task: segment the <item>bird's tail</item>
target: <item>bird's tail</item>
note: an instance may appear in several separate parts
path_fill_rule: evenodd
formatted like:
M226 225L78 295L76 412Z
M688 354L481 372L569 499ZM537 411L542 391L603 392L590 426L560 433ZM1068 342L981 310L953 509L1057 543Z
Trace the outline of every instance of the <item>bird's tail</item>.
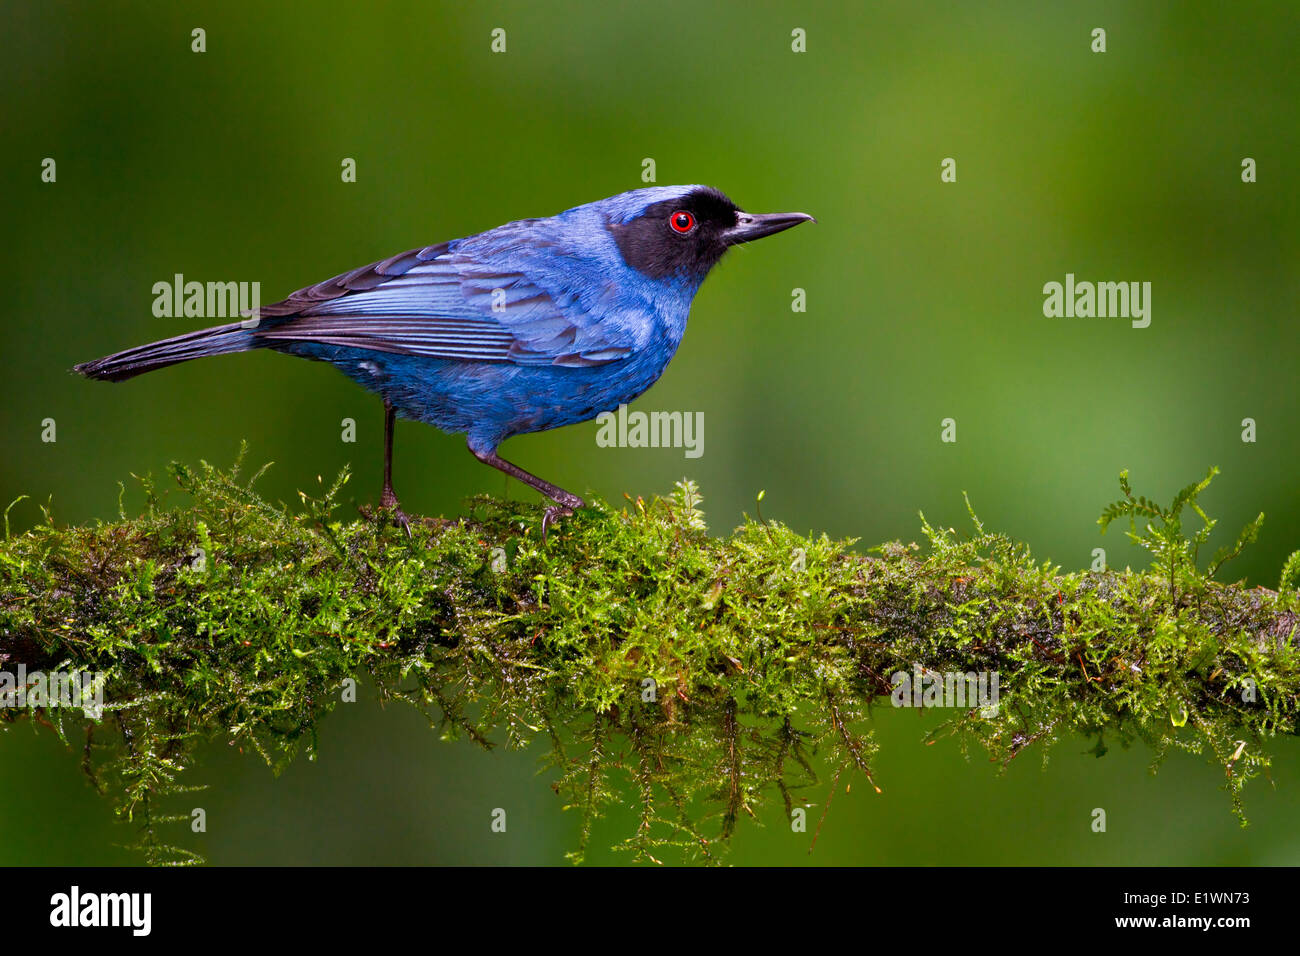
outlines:
M201 357L246 351L262 346L254 337L253 330L238 322L189 333L129 349L98 359L76 365L73 369L89 378L116 382L125 380L140 374Z

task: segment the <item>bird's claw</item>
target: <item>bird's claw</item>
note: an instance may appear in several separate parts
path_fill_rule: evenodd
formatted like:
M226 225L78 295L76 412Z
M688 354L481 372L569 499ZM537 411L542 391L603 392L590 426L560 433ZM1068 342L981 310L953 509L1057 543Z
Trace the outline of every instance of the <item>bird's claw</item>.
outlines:
M410 520L400 508L394 505L392 509L393 519L394 524L401 527L405 532L408 539L413 537L410 524Z
M393 525L402 528L405 532L408 538L413 537L410 520L401 508L395 496L385 494L380 497L379 512L386 512L390 513ZM367 507L366 512L370 511Z
M543 543L547 538L547 533L550 526L556 522L559 518L571 516L574 512L574 508L564 505L555 504L548 507L545 512L542 521L541 529Z

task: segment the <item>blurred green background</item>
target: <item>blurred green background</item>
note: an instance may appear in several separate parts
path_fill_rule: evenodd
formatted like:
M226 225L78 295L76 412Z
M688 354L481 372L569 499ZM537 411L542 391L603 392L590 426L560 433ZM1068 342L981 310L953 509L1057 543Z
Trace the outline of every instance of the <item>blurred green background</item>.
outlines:
M327 367L265 352L196 362L113 387L69 375L72 364L203 324L151 315L155 281L261 281L264 301L395 252L641 187L642 159L655 159L658 183L715 184L752 212L807 210L821 222L732 253L700 291L679 357L634 408L703 411L706 451L596 448L594 422L507 443L506 456L564 486L610 499L666 492L682 474L700 481L713 531L730 530L765 488L764 516L868 544L919 537L919 518L962 526L966 490L984 521L1071 570L1104 546L1114 567L1144 562L1117 530L1100 539L1095 519L1127 466L1139 491L1163 500L1217 463L1224 471L1203 501L1221 521L1216 546L1263 509L1263 537L1228 574L1268 586L1300 539L1297 367L1297 6L1293 3L885 4L714 4L697 0L639 5L568 3L6 3L0 165L8 214L0 414L0 498L50 499L61 523L114 518L122 480L129 509L142 499L129 474L161 471L170 459L228 464L245 438L253 461L275 461L260 490L285 502L350 462L358 503L377 499L383 421L379 402ZM946 744L920 746L929 718L879 709L878 796L861 780L837 796L815 852L785 826L779 804L734 840L733 863L1300 864L1300 740L1276 741L1274 778L1247 787L1248 830L1231 817L1221 770L1199 756L1175 755L1154 778L1143 747L1094 758L1081 738L1018 759L1007 774ZM199 771L210 831L192 844L215 863L559 863L578 827L538 773L537 755L441 743L416 714L364 701L325 719L319 761L298 763L277 780L256 757L211 744ZM79 775L76 753L22 724L0 737L0 863L126 863L129 833ZM408 512L456 514L471 493L533 494L470 459L460 438L404 423L397 438L395 483ZM1070 272L1081 279L1152 282L1152 322L1044 318L1042 286ZM635 820L612 816L596 835L597 848L630 833ZM13 510L17 529L40 520L31 500ZM508 808L508 834L489 832L491 808ZM1108 833L1090 832L1092 808L1108 810ZM958 442L940 443L940 420L956 419ZM57 183L40 182L42 158L57 159ZM944 157L957 159L957 183L939 182ZM490 53L490 31L506 29L507 53ZM1241 182L1242 158L1257 160L1258 183ZM357 443L341 442L341 419L358 421ZM1107 53L1091 53L1093 27L1107 30ZM206 29L207 52L191 53L192 28ZM793 288L807 290L807 313L790 311ZM793 28L807 30L807 53L791 52ZM340 181L343 158L357 160L357 182ZM1258 442L1240 440L1245 417L1257 421ZM56 419L57 442L41 442L43 419Z

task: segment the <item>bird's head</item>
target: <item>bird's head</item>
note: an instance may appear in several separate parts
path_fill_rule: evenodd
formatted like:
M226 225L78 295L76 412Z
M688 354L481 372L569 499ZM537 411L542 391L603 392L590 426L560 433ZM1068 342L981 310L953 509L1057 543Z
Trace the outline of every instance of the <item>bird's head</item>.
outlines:
M730 247L774 234L806 221L816 221L805 213L754 214L743 211L723 193L711 187L696 185L639 189L603 201L609 229L625 263L653 280L679 278L698 285Z

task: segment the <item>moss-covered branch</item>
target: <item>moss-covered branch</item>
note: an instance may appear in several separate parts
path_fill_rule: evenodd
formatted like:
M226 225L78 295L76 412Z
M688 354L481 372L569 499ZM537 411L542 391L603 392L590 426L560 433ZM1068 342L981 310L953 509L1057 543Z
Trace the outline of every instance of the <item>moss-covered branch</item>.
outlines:
M520 502L478 499L465 519L416 522L412 539L382 519L342 520L336 513L343 477L295 510L267 503L253 491L253 481L206 466L172 468L189 501L167 509L149 481L144 514L90 527L61 528L48 521L0 546L0 670L90 671L105 675L105 713L97 722L70 708L0 709L0 721L36 712L70 742L85 743L90 776L141 829L143 846L153 862L186 862L186 850L165 846L159 825L200 740L222 737L253 746L275 766L316 745L315 725L358 677L368 677L382 696L407 701L444 729L487 745L549 739L557 789L584 815L583 840L612 795L629 786L640 796L642 822L625 846L648 859L670 845L711 858L739 820L773 795L792 813L812 775L814 750L840 772L872 773L868 707L897 698L948 705L965 684L942 675L996 675L997 700L962 698L941 731L981 745L999 762L1073 732L1122 742L1141 738L1162 755L1172 746L1205 752L1221 765L1236 809L1242 784L1266 766L1268 738L1296 731L1300 667L1294 557L1277 592L1215 583L1196 564L1207 531L1184 536L1182 515L1205 516L1195 501L1205 483L1191 486L1167 509L1125 492L1102 519L1143 519L1130 533L1154 555L1152 571L1062 573L973 519L971 534L922 525L929 547L892 543L864 557L842 542L798 535L780 524L750 520L725 539L707 535L695 486L682 483L669 498L615 509L599 501L540 540L540 508ZM900 671L917 686L897 688Z

